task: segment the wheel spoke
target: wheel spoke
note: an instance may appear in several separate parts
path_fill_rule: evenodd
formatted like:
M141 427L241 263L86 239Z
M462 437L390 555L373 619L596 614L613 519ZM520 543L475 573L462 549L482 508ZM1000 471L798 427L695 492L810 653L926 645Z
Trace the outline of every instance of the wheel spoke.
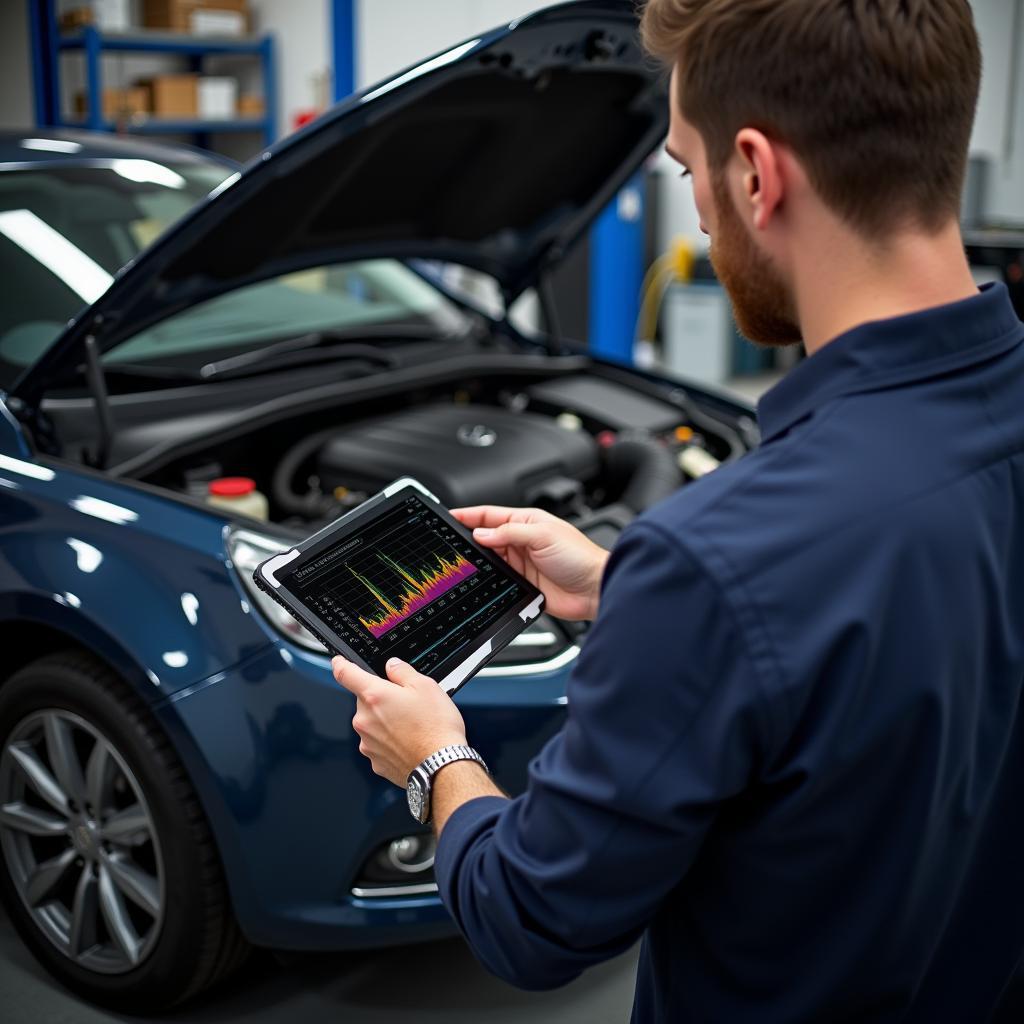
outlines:
M99 903L101 912L112 940L132 966L138 962L140 943L129 917L128 911L123 899L116 887L106 864L99 867L98 890Z
M29 876L26 885L26 895L30 906L36 907L43 903L61 881L76 858L76 851L70 847L59 855L38 865L34 872Z
M97 739L89 758L86 770L86 794L95 815L100 815L109 804L110 788L115 762L109 755L109 748L103 740Z
M102 839L124 846L138 846L146 841L150 834L150 825L148 817L140 804L134 804L110 816L101 826Z
M69 812L67 795L53 776L36 755L31 746L26 743L19 743L8 746L8 751L37 792L56 810L67 817Z
M0 825L35 836L52 836L67 833L67 820L48 812L28 806L20 802L15 802L0 806Z
M66 720L54 713L44 715L43 722L47 751L51 767L58 781L68 798L82 804L85 797L85 787L81 766L74 744L70 725Z
M77 885L73 903L69 938L71 953L74 958L79 958L97 943L97 916L99 911L98 904L97 881L92 865L87 864L82 872Z
M104 865L114 883L119 890L153 918L158 916L160 907L159 894L159 885L156 879L128 861L114 856L105 857Z

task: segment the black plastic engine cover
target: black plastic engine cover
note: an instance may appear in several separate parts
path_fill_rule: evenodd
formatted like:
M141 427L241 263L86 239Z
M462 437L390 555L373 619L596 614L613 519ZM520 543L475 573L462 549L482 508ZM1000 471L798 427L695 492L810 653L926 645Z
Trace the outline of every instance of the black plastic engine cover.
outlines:
M546 482L560 477L587 481L599 468L599 449L589 433L564 429L545 416L478 405L432 405L410 409L340 428L337 437L325 444L318 457L318 472L324 489L376 490L405 475L416 477L450 507L483 504L520 505L530 503Z

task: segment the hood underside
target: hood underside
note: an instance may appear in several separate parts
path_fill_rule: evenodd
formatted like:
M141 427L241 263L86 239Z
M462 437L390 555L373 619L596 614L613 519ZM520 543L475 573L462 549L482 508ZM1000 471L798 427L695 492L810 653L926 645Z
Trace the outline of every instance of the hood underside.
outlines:
M180 310L250 283L313 266L369 257L425 258L459 263L493 275L510 301L559 260L668 131L664 79L638 48L636 15L631 0L582 0L543 11L443 53L337 106L307 128L265 152L148 248L18 381L12 393L33 404L57 375L82 359L82 342L91 335L102 352Z

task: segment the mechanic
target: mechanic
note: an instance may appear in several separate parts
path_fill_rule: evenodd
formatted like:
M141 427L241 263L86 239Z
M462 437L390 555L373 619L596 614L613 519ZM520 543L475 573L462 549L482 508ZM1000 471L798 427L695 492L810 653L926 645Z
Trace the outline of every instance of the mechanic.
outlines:
M641 24L646 47L671 67L669 152L688 170L718 276L730 293L743 334L769 346L803 342L809 356L760 401L761 447L651 509L625 530L609 559L570 525L533 510L461 509L459 519L543 589L553 616L595 620L568 685L567 723L533 762L526 792L510 801L475 761L459 759L434 773L430 797L441 895L479 959L496 974L527 989L559 986L642 938L633 1020L979 1022L1011 1011L1024 941L1024 334L1002 285L976 289L963 251L957 216L980 77L979 45L967 0L649 0ZM468 742L457 706L432 682L399 662L384 681L338 659L334 674L357 698L354 725L375 771L398 785L432 752Z

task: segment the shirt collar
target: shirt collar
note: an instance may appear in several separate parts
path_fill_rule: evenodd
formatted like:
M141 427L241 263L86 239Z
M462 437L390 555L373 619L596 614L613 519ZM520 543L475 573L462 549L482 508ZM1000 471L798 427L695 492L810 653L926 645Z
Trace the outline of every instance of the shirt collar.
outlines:
M841 395L874 390L961 368L994 357L1024 340L1024 324L1017 318L1004 283L985 285L977 295L958 302L891 319L865 323L837 337L791 370L784 379L763 396L756 410L764 442L780 434L829 401Z

